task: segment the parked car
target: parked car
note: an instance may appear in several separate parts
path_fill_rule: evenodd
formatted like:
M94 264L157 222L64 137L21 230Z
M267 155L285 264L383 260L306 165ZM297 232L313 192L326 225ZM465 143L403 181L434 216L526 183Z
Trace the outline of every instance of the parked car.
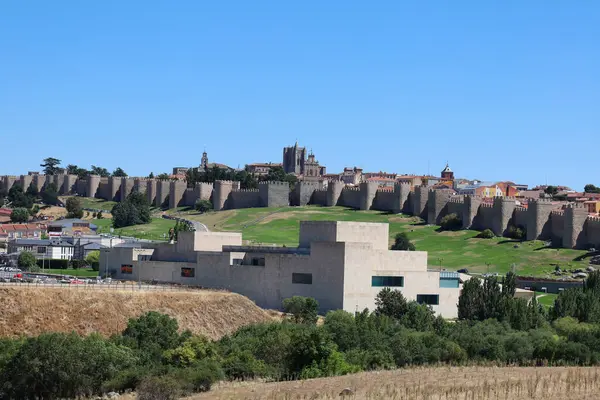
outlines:
M456 272L460 273L467 274L469 273L468 269L464 268L462 269L460 269Z
M84 284L86 283L82 280L78 279L71 279L70 282L70 284Z

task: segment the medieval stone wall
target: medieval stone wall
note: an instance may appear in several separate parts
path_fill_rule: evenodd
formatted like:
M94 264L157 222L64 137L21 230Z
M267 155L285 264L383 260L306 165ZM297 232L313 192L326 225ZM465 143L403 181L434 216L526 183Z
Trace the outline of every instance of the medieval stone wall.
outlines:
M261 194L259 189L235 189L230 192L229 198L227 204L227 209L235 209L248 208L261 207Z
M376 195L373 201L372 209L382 211L386 211L399 210L399 193L392 191L383 189L379 189L376 193Z
M587 239L590 245L597 249L600 249L600 217L588 217L586 221L586 227L585 225L586 235Z
M285 182L261 182L259 185L259 193L260 201L257 206L251 206L254 207L282 207L289 206L290 192L289 183Z
M560 210L553 210L550 215L550 236L549 238L554 246L562 247L562 239L564 232L564 211Z
M345 187L341 192L338 203L341 206L343 206L356 209L360 209L361 205L361 192L359 187Z

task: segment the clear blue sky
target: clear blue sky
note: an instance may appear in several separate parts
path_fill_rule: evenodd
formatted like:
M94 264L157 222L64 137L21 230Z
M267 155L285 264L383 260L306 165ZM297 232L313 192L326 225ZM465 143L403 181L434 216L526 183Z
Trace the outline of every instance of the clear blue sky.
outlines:
M494 180L507 179L530 184L566 184L578 188L590 182L600 185L596 152L600 139L600 1L414 1L362 2L340 1L273 2L141 1L4 1L0 3L0 174L19 174L38 169L41 159L51 156L85 167L95 164L113 170L118 165L131 175L166 172L174 166L198 165L205 146L210 160L235 166L264 161L281 162L282 146L298 142L312 149L331 173L348 166L405 173L439 173L447 159L458 176Z

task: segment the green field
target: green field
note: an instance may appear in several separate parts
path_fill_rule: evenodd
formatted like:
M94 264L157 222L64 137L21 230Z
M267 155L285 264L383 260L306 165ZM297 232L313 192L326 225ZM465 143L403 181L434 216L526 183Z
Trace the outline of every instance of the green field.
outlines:
M375 222L388 222L390 226L390 245L394 235L399 232L406 232L415 245L416 249L429 252L429 268L445 268L453 270L466 268L472 273L498 272L506 274L514 263L516 273L520 275L548 276L558 264L563 269L581 268L587 266L586 261L574 261L576 257L584 255L585 251L544 247L544 242L516 242L505 238L483 239L475 238L477 231L438 232L437 227L423 225L418 218L372 211L359 211L338 207L309 207L288 207L276 209L260 208L233 210L200 214L194 211L173 211L174 214L204 223L212 231L241 231L244 239L251 243L273 244L293 246L298 244L299 220L333 220Z
M85 197L79 197L83 208L87 208L103 210L103 211L110 212L115 204L118 202L104 200L104 199L91 198ZM68 197L61 197L61 200L65 203Z
M558 296L557 294L548 294L540 292L536 292L537 299L540 305L541 305L548 308L553 306L555 301Z
M174 221L161 218L152 218L151 223L147 224L130 226L124 228L114 229L113 235L118 236L131 236L144 239L155 240L164 240L165 238L164 233L168 239L168 231L175 225ZM99 227L97 233L109 233L112 225L112 219L95 219L90 221Z
M40 270L40 272L52 274L68 275L82 277L93 277L98 276L98 271L94 271L91 269L83 268L85 269L76 269L78 270L70 269L48 269Z

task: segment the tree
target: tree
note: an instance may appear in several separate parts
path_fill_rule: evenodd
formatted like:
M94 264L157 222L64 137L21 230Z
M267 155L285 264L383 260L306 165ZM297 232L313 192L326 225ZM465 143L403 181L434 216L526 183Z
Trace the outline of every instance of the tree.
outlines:
M165 173L162 173L157 176L157 179L162 180L169 180L170 178L169 174Z
M120 371L133 365L135 361L131 351L95 334L85 337L81 337L74 333L49 333L35 337L27 338L3 369L0 375L2 398L23 399L52 399L89 397L93 394L100 394L102 383L112 378Z
M379 315L385 315L392 318L399 319L408 311L408 304L402 293L398 290L393 290L389 288L383 288L377 295L375 301L376 308L375 313Z
M154 175L153 172L150 172L149 176L148 174L148 179L154 179Z
M112 176L115 177L126 177L128 176L122 168L118 167L113 171Z
M45 159L44 159L42 164L39 165L43 168L44 174L49 175L53 175L58 174L61 170L59 166L62 160L50 157Z
M70 262L69 261L71 267L76 270L85 266L85 262L84 260L76 259L71 259Z
M97 175L101 177L109 177L110 175L109 171L105 168L99 167L92 165L91 168L90 173L93 175Z
M19 267L20 268L24 270L28 270L36 266L37 266L37 261L34 255L30 252L26 251L22 251L19 255L18 258L17 263Z
M39 191L37 187L37 186L32 183L33 184L30 184L25 193L26 195L34 201L38 199L39 195Z
M400 232L402 233L398 233L395 237L395 242L392 246L391 250L411 251L415 251L415 247L413 243L409 240L408 235L404 232Z
M505 276L503 281L502 288L502 293L505 297L509 298L513 298L516 292L516 274L511 271L509 271Z
M462 320L478 320L483 311L483 293L481 281L478 277L472 277L463 284L463 287L459 297L458 306L458 318Z
M151 311L135 319L129 319L127 326L122 335L126 342L135 348L147 354L153 360L161 359L164 351L174 349L180 345L182 341L178 331L178 325L177 320L161 313Z
M558 187L550 185L546 187L544 191L547 194L553 196L557 194L558 192Z
M84 213L81 201L78 197L69 197L66 202L67 218L82 218Z
M97 220L98 219L102 219L103 217L103 215L102 211L98 211L96 215Z
M20 207L30 209L33 205L34 198L27 196L23 191L23 187L19 184L14 184L8 192L8 196L7 197L11 204L13 208Z
M142 193L135 191L128 195L124 202L118 203L114 206L111 212L112 213L113 227L118 228L135 225L149 223L151 220L150 208L147 197Z
M97 251L91 251L85 258L85 263L91 267L94 271L98 271L99 269L99 262L100 252L96 250Z
M11 222L18 223L24 223L28 221L30 215L28 209L20 207L21 208L16 208L11 211L10 218Z
M55 183L50 183L42 190L41 195L42 200L45 204L52 205L57 205L59 201L58 198L58 192L57 187Z
M585 184L584 191L586 193L600 193L600 187L596 187L595 185L591 184L587 184L586 186Z
M461 229L462 225L462 221L460 217L455 213L451 213L443 217L440 222L440 229L446 231L452 231Z
M198 200L195 204L195 209L199 212L201 213L205 213L213 209L213 204L208 200Z
M318 302L314 299L309 297L293 296L294 297L283 299L283 306L284 312L292 315L292 320L297 323L304 324L316 324L318 317Z

